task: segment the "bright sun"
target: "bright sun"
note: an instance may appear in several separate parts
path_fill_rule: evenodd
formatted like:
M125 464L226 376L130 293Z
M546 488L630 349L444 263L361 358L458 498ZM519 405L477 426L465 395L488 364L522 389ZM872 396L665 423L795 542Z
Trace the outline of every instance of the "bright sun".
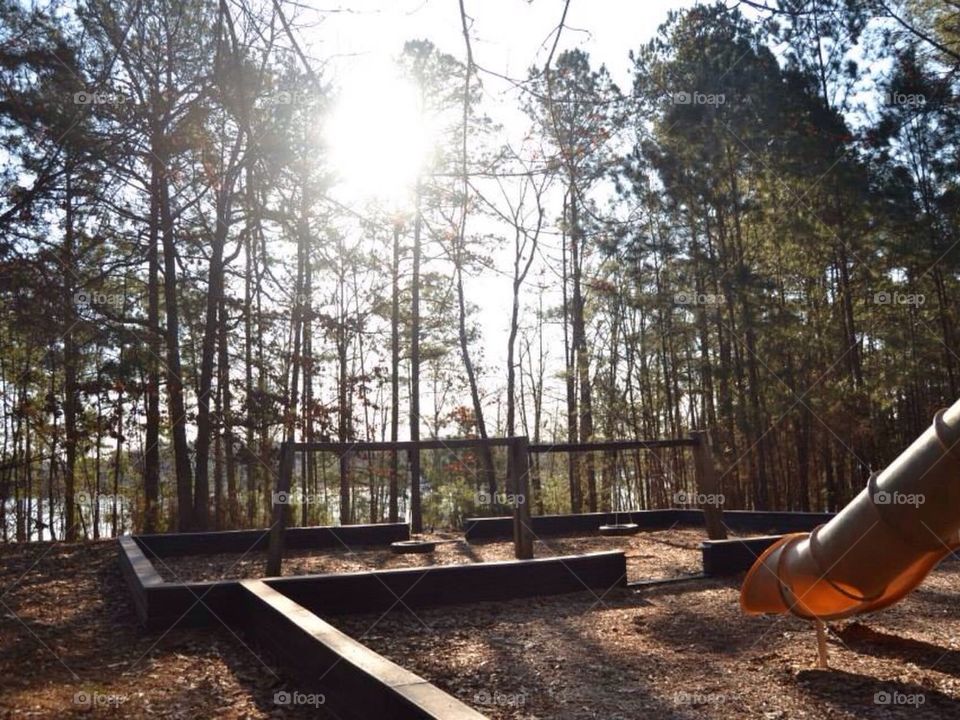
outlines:
M419 94L416 87L398 76L395 69L387 66L368 69L351 76L345 84L326 126L325 133L332 163L345 193L353 197L379 200L399 205L408 199L434 145L434 138L421 106Z

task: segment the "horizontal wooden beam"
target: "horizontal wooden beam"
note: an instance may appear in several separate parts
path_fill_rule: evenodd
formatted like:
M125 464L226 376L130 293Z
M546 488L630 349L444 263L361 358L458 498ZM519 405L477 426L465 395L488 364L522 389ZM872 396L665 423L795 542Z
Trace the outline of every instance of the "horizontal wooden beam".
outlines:
M535 537L584 535L597 532L601 524L635 523L643 530L658 530L671 528L676 525L700 526L705 524L703 510L698 507L687 507L650 510L628 510L617 512L532 516L531 527ZM733 532L780 533L809 531L819 525L827 522L833 517L832 513L753 511L732 510L723 512L723 525ZM472 541L507 539L512 538L513 524L510 516L466 518L463 525L466 539Z
M542 443L529 445L529 453L556 453L589 452L626 451L633 450L649 450L667 448L692 447L697 443L691 439L682 438L680 439L631 440L604 441L577 443Z
M626 583L626 562L624 552L617 550L580 555L535 559L434 566L366 572L272 578L265 580L268 584L320 616L368 612L373 613L491 601L505 601L520 598L582 592L591 589L603 592Z
M330 452L340 454L371 451L375 452L408 451L418 448L422 450L466 450L484 447L507 447L519 438L453 438L447 439L436 438L418 441L399 441L313 442L309 443L303 442L293 443L294 452ZM542 443L529 445L529 452L541 453L646 450L665 448L690 447L696 445L696 441L689 438L671 439L599 441L580 443Z
M445 565L362 572L295 576L266 579L266 583L318 614L329 615L423 608L579 592L592 588L603 592L626 583L626 560L622 550L582 555L515 561ZM166 630L174 626L208 626L230 617L238 603L240 581L162 582L146 585L142 581L146 574L128 578L141 622L149 629ZM120 552L139 553L135 543L128 543Z
M266 550L269 537L269 529L221 531L140 535L134 537L135 542L151 557L166 557L222 553L243 553ZM392 543L409 539L409 525L405 523L382 523L334 526L293 527L286 530L285 545L287 549L349 549L362 546L388 546Z
M421 450L452 450L473 449L485 446L496 447L507 447L514 441L510 438L467 439L459 438L457 439L433 439L417 441L377 442L364 441L350 442L314 442L310 443L302 442L294 443L293 447L295 452L330 452L340 454L370 451L388 452L393 451L408 451L419 448Z

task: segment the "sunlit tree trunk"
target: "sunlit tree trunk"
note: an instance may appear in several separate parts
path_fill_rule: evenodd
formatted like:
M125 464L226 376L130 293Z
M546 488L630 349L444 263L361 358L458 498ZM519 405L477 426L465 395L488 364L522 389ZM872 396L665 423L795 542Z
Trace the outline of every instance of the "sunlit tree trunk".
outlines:
M392 297L391 314L391 394L390 439L394 444L398 441L399 419L399 403L400 327L400 227L396 224L393 229ZM389 507L389 520L393 523L398 522L399 466L398 452L394 448L390 454Z
M420 438L420 303L421 237L422 228L421 203L421 188L418 182L415 205L415 218L413 238L413 260L411 290L410 365L411 370L409 412L410 438L412 442L418 442ZM409 454L411 481L411 529L413 533L421 533L423 528L420 485L420 450L414 446Z

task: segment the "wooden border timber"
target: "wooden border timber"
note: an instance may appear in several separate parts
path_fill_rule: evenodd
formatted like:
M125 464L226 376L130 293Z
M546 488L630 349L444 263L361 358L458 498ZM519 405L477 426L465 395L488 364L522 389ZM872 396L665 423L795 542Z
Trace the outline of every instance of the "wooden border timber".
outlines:
M407 607L432 607L576 592L593 589L603 592L626 583L626 561L623 551L610 551L585 555L529 560L435 566L366 572L267 578L266 583L320 614L347 614L361 612L380 612ZM239 581L164 582L134 538L126 537L120 541L120 563L141 623L150 630L166 630L173 626L214 626L229 616L237 602Z
M241 553L266 550L270 530L262 529L138 535L133 537L134 541L152 557L169 557L234 552ZM409 525L405 523L381 523L340 526L291 527L286 530L286 546L291 549L343 549L345 545L350 547L371 546L388 547L391 543L409 539Z
M618 512L531 516L531 526L535 537L586 535L596 533L600 525L629 522L638 524L642 530L665 530L677 525L704 525L705 521L702 510L698 508L672 508L653 510L634 510ZM808 531L832 519L833 513L746 511L724 511L723 521L725 526L735 532L764 532L773 534ZM468 518L464 520L464 530L466 541L471 542L510 539L512 532L512 518L505 516Z
M134 600L134 609L141 623L147 626L150 616L149 595L149 589L165 584L151 562L146 556L141 548L130 535L119 538L119 561L121 572Z
M749 569L760 555L771 545L782 538L779 534L759 537L711 541L706 541L701 544L703 571L705 575L720 577L734 575Z
M595 590L601 595L609 590L626 585L626 560L623 551L608 551L574 556L426 567L331 575L295 576L267 579L266 583L319 615L335 615L357 613L381 613L394 610L426 608L494 601L506 601L529 597L565 594Z
M400 718L414 720L484 720L485 716L408 670L392 662L338 630L261 580L245 580L240 583L238 612L232 613L233 622L279 659L287 672L303 685L303 690L323 692L324 704L345 720L366 720L370 718Z

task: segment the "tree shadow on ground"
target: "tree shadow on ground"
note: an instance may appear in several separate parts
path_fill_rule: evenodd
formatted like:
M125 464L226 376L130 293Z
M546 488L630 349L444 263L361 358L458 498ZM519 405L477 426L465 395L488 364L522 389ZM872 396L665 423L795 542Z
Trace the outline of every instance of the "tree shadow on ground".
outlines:
M689 717L684 706L677 706L651 682L648 663L661 662L648 657L624 654L604 644L602 639L588 635L573 618L603 611L607 598L601 603L593 596L587 602L554 613L549 639L541 639L544 644L537 652L528 651L525 646L501 637L497 640L488 637L486 643L494 658L493 667L516 669L516 676L538 679L535 685L521 687L520 691L525 695L539 694L549 708L550 715L537 717L564 718L570 720L592 720L599 717L609 720L631 720L648 717L669 720ZM591 658L589 663L554 671L565 664L559 658L585 658ZM503 683L507 679L502 672L492 672L492 680ZM491 710L481 704L475 706L481 713ZM635 605L636 598L619 597Z
M859 718L935 718L960 717L960 701L942 693L914 683L908 683L892 680L888 681L841 670L818 670L801 670L797 675L797 687L804 693L815 696L840 711L848 712Z
M241 649L235 654L224 654L223 659L239 684L247 692L250 699L265 716L296 719L343 720L326 702L326 693L335 692L336 688L303 687L292 678L271 653L236 629ZM251 654L256 656L256 667L251 667ZM323 702L318 704L317 695L323 695ZM228 635L233 632L224 629L223 633ZM294 698L302 702L296 703Z
M757 640L749 628L749 618L732 617L713 618L704 616L694 610L677 606L669 608L669 612L660 614L653 620L645 624L646 632L662 644L687 652L703 651L713 653L736 652L746 650L753 646Z
M19 573L6 582L5 615L0 621L0 667L5 677L0 685L0 716L5 717L3 704L29 703L38 716L41 704L50 717L87 715L138 718L150 715L211 717L218 712L240 716L253 704L269 717L327 717L309 707L291 708L274 704L274 691L287 687L253 655L246 641L216 621L206 628L190 628L179 622L152 632L141 628L117 562L115 545L106 543L77 556L81 563L70 565L70 549L24 565L31 571L20 579ZM109 700L110 705L85 705L77 699L82 696ZM225 677L225 668L233 675L233 681Z
M956 677L960 677L960 651L952 648L945 648L928 642L906 638L875 630L861 623L855 622L835 632L848 648L856 652L913 663L923 668L934 668L938 671Z

